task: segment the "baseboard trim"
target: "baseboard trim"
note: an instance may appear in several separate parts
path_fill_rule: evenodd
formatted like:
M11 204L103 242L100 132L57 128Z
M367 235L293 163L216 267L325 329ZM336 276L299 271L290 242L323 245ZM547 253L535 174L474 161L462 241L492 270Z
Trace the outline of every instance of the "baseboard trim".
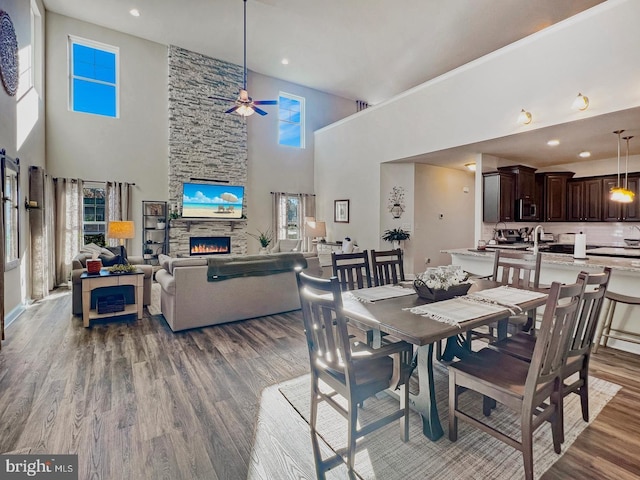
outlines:
M5 328L6 328L23 313L27 310L24 304L19 304L7 314L5 316Z

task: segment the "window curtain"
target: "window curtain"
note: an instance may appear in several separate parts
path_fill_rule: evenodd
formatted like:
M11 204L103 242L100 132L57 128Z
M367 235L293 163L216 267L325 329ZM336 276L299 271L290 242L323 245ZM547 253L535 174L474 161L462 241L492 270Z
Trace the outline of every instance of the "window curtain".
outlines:
M82 213L83 181L79 179L57 178L53 181L55 205L54 211L55 253L55 285L66 285L70 278L71 270L71 264L73 257L77 255L82 245Z
M106 188L105 217L107 221L124 220L132 220L131 190L132 184L121 182L106 182ZM109 246L119 246L118 239L111 239L107 238L106 241ZM131 247L130 243L134 239L125 239L125 250L130 251Z
M31 297L36 300L46 297L55 286L55 268L53 247L55 243L53 222L54 218L52 207L55 203L53 197L53 183L51 177L47 175L42 167L33 166L29 167L29 200L37 202L38 209L31 210L28 217L30 226L31 248Z
M303 241L303 249L307 251L305 239L307 227L304 221L304 217L315 217L315 195L302 193L298 194L279 192L272 192L272 217L273 221L272 228L276 240L287 239L287 227L288 223L287 214L287 200L290 198L298 198L298 212L297 212L300 236Z

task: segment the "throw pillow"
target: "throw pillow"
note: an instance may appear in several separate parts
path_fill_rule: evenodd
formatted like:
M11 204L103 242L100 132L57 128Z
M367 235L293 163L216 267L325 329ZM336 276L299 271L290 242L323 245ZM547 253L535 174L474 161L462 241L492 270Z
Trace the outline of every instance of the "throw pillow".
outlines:
M111 258L115 256L116 254L110 250L106 248L102 248L101 251L101 255L103 255L108 258Z
M94 257L95 257L99 256L102 252L102 247L99 246L93 243L90 243L85 245L80 249L81 254L82 253L86 253L90 254Z
M113 255L113 253L110 257L104 254L101 254L98 258L103 261L102 262L103 266L113 266L113 265L125 263L122 258L118 255Z

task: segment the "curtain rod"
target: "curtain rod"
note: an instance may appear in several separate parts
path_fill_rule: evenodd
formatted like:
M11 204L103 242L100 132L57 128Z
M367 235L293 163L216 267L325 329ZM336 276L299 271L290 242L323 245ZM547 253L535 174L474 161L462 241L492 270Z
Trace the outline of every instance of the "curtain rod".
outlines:
M275 194L294 195L312 196L316 196L315 194L301 193L280 192L272 192L274 191L270 192L272 195Z
M82 179L83 182L90 183L104 183L104 184L109 183L113 183L116 181L108 181L100 180L102 181L90 180ZM73 183L77 183L79 179L72 178L70 179L66 178L66 180L68 180L72 182ZM135 183L121 182L119 183L123 183L134 186L137 184ZM65 179L64 177L53 177L54 180Z

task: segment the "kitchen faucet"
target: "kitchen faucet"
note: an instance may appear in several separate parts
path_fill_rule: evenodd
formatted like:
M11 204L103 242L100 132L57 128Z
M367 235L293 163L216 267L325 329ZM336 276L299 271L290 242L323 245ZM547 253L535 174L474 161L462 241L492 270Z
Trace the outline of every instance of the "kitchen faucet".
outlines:
M539 237L538 233L543 234L544 234L543 227L543 226L539 224L535 227L534 232L534 238L533 255L537 255L538 251L538 247Z

